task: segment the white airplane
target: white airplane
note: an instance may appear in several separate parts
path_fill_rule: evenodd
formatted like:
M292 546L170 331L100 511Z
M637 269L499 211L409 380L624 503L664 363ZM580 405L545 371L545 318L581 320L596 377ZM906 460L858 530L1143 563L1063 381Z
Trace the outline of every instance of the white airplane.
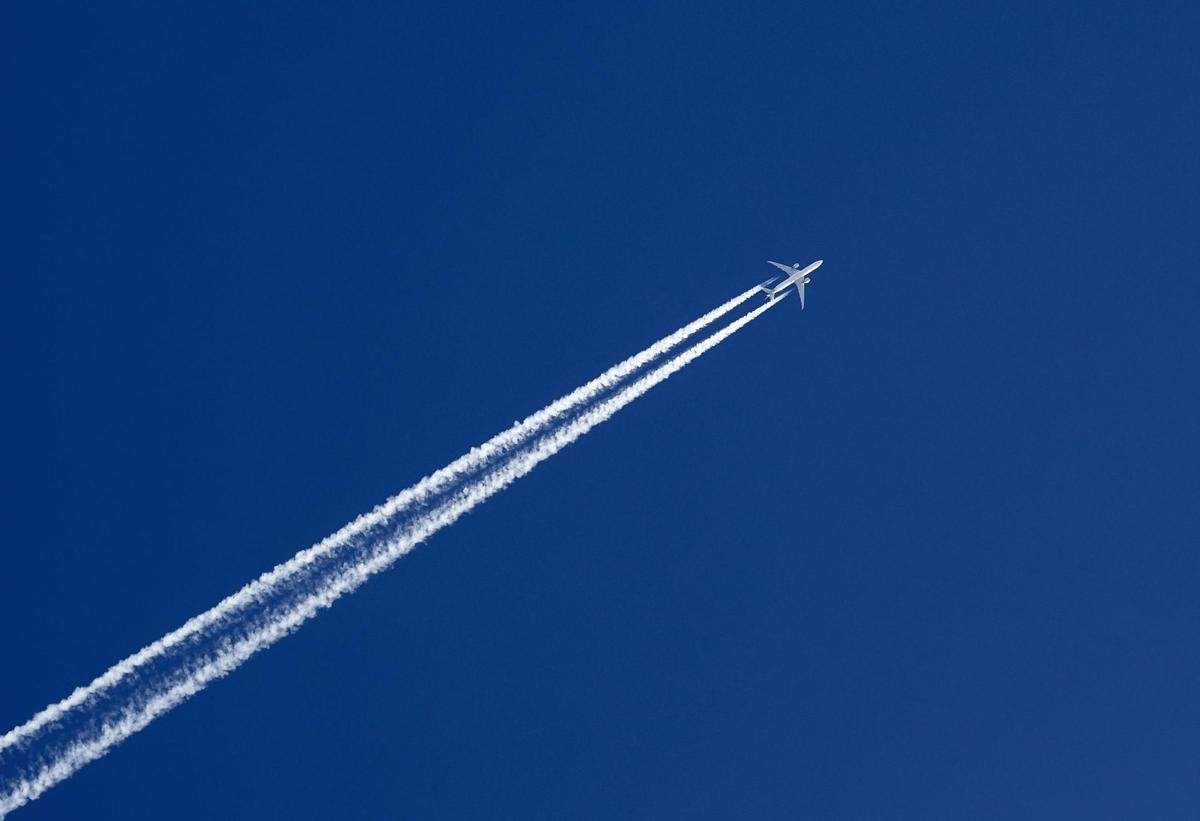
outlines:
M804 286L810 282L809 274L822 265L823 260L817 260L801 270L799 263L789 266L773 261L767 261L789 275L776 285L770 285L779 277L773 277L759 286L766 295L768 302L773 301L782 295L790 285L795 284L803 310L804 304Z

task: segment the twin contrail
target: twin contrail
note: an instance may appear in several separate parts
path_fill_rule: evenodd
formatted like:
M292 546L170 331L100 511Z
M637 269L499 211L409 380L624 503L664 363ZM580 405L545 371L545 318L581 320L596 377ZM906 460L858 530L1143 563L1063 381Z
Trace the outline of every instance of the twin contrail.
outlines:
M33 719L0 737L0 749L31 747L40 732L50 733L67 718L82 717L74 736L38 751L36 762L0 788L0 816L34 799L163 714L286 635L413 549L416 545L501 490L774 306L772 301L748 313L604 399L594 401L620 386L628 377L755 295L758 287L745 292L619 364L415 484L311 548L300 553L179 628L109 669L92 683L39 712ZM354 548L349 560L309 580L302 572L349 547ZM184 654L179 668L165 675L150 664L172 653ZM116 704L87 715L121 683L132 691ZM251 610L282 590L288 597L283 604L254 616ZM398 514L440 498L437 503L397 525ZM212 637L211 649L201 649L199 637Z
M560 398L387 500L368 513L362 515L312 547L302 551L204 612L190 619L183 625L118 663L87 685L76 689L66 698L43 709L28 721L0 736L0 752L32 735L165 653L249 605L254 604L314 562L344 546L360 535L387 522L399 513L442 492L500 456L523 444L556 419L587 403L745 302L759 290L755 288L748 290L607 370L599 376Z

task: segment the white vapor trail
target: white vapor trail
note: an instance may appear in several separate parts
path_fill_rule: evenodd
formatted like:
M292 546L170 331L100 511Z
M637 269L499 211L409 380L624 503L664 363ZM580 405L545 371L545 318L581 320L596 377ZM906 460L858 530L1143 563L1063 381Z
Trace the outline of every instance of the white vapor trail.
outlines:
M406 509L434 497L523 444L558 418L617 386L628 377L760 292L755 286L672 333L514 425L362 515L318 543L273 568L206 611L195 616L181 626L119 662L86 685L75 689L69 696L42 709L28 721L0 736L0 752L25 740L124 681L147 664L225 620L244 608L260 602L298 573Z
M57 749L47 750L33 772L24 773L0 794L0 817L36 798L153 721L288 634L412 550L418 544L525 475L541 463L728 338L776 304L777 300L760 306L579 414L573 419L549 431L535 443L460 488L440 504L414 518L400 533L374 547L367 556L319 582L316 588L281 612L246 630L241 637L220 642L210 655L196 659L180 672L158 683L148 680L129 698L131 703L83 739Z

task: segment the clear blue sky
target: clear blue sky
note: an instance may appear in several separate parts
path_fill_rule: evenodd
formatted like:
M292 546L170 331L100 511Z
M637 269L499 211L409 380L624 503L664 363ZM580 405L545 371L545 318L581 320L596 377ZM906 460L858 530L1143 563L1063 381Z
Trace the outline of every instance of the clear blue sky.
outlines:
M490 434L771 273L762 261L824 259L804 311L784 304L304 629L20 812L21 818L1195 818L1200 808L1200 672L1197 540L1200 247L1197 16L1191 4L844 4L466 5L153 3L114 7L47 4L7 9L6 329L6 415L0 722L5 729Z

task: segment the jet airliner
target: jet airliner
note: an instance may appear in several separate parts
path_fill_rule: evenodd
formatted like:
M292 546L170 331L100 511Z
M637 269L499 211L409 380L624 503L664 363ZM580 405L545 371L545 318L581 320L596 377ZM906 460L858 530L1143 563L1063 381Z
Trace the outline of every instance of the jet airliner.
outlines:
M822 265L823 260L817 260L801 270L798 262L789 267L789 266L773 261L767 261L789 275L776 285L770 285L779 277L773 277L760 285L769 302L773 301L782 295L790 285L795 284L803 310L805 297L804 286L810 282L809 274Z

